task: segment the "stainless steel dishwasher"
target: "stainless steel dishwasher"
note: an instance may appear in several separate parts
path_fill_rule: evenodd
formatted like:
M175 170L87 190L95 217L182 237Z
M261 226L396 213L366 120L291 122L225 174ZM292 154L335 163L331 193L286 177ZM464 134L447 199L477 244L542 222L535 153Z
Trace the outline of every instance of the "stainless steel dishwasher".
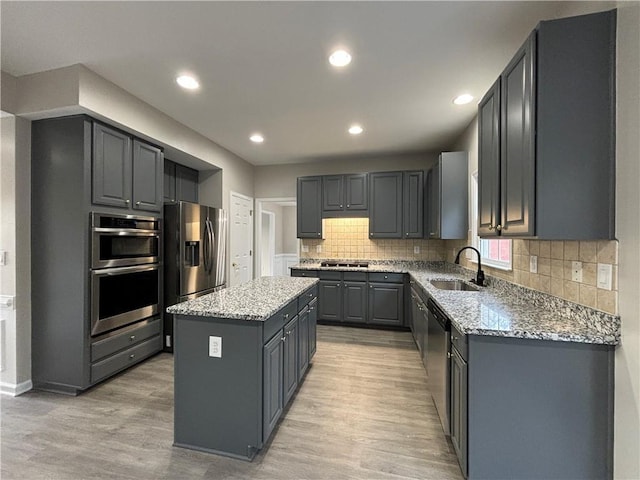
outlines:
M428 327L427 360L426 364L428 379L428 385L438 413L442 426L446 435L450 435L449 418L450 400L449 377L450 327L450 320L431 298L427 302L428 316Z

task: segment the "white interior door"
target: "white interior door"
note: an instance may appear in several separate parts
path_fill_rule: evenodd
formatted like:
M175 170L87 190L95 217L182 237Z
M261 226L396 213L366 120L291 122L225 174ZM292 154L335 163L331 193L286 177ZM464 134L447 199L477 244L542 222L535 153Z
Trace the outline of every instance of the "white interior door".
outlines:
M252 257L253 245L253 199L248 197L231 191L230 204L230 237L229 241L231 265L230 270L229 286L239 285L252 279L253 275L253 261Z

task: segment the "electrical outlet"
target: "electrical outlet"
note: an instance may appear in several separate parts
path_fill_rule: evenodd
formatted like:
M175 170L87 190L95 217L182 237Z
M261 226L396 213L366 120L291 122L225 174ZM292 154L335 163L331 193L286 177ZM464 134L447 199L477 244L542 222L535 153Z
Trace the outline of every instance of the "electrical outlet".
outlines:
M597 263L597 288L608 290L612 290L612 264L607 264Z
M304 253L308 253L309 251L309 246L307 245L302 245L302 252Z
M317 245L316 248L316 253L321 253L322 251L322 245Z
M572 281L577 282L582 282L582 262L578 261L573 261L572 264Z
M538 264L537 259L538 261L538 257L534 255L531 255L530 258L530 272L533 273L537 273L537 268Z
M222 338L217 336L209 336L209 357L222 358Z
M418 245L414 246L414 254L419 254L420 252L420 246L416 246Z

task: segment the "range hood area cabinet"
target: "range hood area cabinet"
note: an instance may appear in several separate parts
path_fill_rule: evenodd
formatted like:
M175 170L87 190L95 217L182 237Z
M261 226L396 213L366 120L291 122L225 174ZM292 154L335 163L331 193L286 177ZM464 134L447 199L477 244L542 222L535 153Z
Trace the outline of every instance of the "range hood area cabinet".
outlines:
M424 206L424 173L421 169L417 171L380 172L369 173L370 181L369 193L370 197L369 208L369 237L373 239L392 238L423 238Z
M615 234L615 65L616 11L612 11L541 22L519 50L479 105L478 232L481 237L501 236L548 239L582 240L613 239Z
M334 175L322 176L322 215L324 218L331 217L360 217L367 216L368 204L368 173L362 173L360 174Z
M468 157L467 152L442 152L433 167L427 172L426 187L426 226L425 237L429 239L466 239L468 230Z

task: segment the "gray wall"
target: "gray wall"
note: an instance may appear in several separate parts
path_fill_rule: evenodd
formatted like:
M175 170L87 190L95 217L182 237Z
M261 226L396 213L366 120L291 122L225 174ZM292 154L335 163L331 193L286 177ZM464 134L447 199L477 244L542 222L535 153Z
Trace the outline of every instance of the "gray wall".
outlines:
M421 153L419 154L393 154L368 157L338 157L325 159L312 163L302 163L281 165L257 166L254 170L254 189L256 198L296 197L296 179L300 176L320 175L398 170L427 169L436 161L439 153Z

